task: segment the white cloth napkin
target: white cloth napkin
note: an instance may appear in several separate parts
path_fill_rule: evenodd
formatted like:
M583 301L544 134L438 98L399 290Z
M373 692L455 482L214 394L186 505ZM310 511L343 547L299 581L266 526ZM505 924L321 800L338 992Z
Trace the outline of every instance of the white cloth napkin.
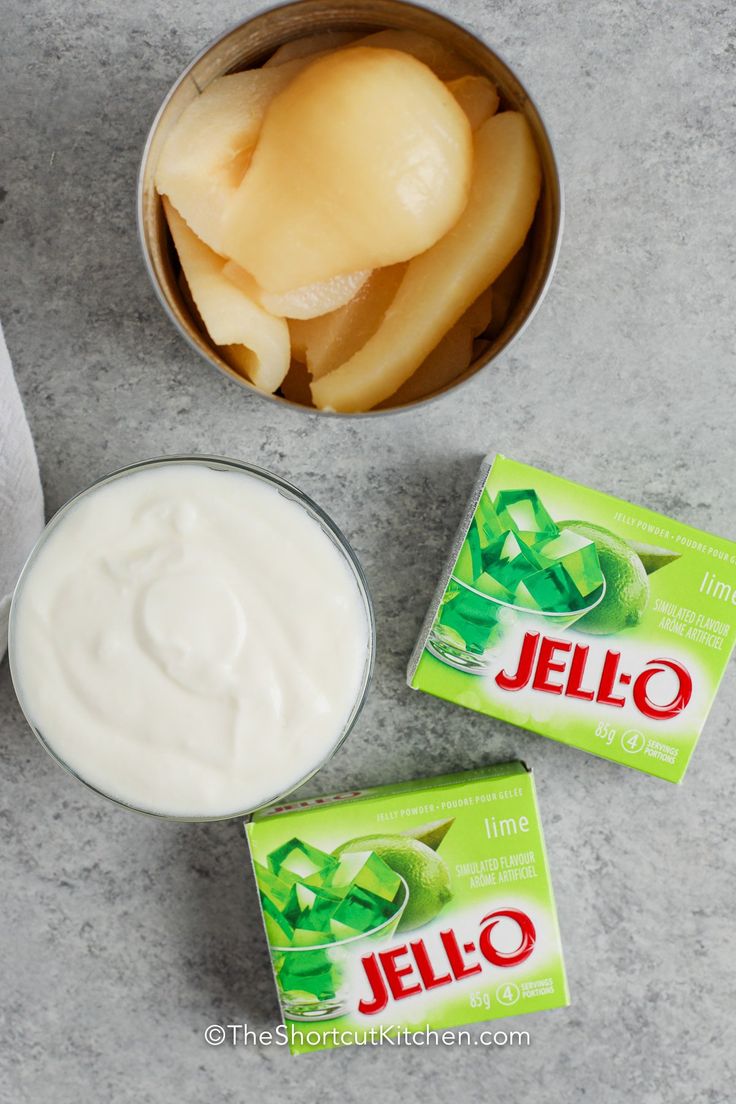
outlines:
M11 361L0 324L0 661L4 656L7 646L8 617L12 593L20 570L44 524L43 498L35 449L13 373Z

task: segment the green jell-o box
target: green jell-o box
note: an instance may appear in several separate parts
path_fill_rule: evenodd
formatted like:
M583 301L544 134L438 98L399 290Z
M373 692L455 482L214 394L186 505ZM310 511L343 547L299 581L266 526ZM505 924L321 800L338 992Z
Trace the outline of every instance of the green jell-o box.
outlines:
M474 1022L564 1006L568 995L556 916L532 774L517 761L469 772L278 805L254 814L246 829L286 1034L293 1054L345 1044L383 1041L381 1031L398 1040L416 1032L443 1031Z
M736 543L704 533L654 512L498 455L486 460L409 665L409 686L673 782L681 781L728 662L736 634Z

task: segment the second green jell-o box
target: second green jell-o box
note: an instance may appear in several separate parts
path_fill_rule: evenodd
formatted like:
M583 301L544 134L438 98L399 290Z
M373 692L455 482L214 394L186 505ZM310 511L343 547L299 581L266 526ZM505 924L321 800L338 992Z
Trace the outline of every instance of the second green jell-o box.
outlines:
M513 762L462 773L305 800L294 799L254 814L246 828L287 1039L294 1053L351 1043L377 1041L384 1031L392 1038L429 1029L436 1033L469 1023L562 1007L568 1003L567 983L533 777L523 763Z
M498 455L485 462L408 668L409 686L673 782L681 781L727 665L736 635L736 543L694 529L654 512Z

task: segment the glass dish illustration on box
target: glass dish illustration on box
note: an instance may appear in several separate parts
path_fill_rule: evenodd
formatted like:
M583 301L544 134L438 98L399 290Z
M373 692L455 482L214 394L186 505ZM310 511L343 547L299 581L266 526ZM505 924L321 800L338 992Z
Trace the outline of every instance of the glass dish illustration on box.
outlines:
M295 1021L335 1018L344 1012L349 988L348 968L360 946L389 938L397 928L408 899L407 883L372 850L356 851L336 857L294 837L267 855L267 866L254 862L265 926L272 952L274 971L284 1014Z
M561 628L571 625L601 602L605 592L605 582L594 542L554 521L534 489L501 490L493 501L484 487L427 641L427 648L443 662L464 671L481 673L489 667L495 644L518 618L531 616L544 618Z

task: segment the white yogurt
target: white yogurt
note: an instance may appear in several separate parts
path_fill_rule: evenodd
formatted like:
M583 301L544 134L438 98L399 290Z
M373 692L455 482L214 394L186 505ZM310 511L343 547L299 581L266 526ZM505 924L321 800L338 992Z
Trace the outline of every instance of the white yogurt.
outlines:
M12 662L15 685L26 715L58 758L99 791L141 809L180 817L223 816L253 808L286 792L319 765L339 741L362 689L371 640L366 603L344 555L303 508L271 485L241 471L220 471L189 461L138 470L88 492L53 527L23 577L14 601Z

